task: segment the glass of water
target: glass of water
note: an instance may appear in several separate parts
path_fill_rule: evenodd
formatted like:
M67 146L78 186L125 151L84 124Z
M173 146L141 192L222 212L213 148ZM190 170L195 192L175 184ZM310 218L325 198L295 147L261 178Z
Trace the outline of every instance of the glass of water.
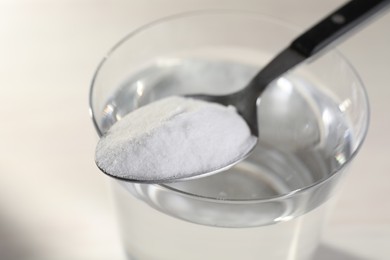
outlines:
M113 180L120 230L128 259L139 260L181 260L228 259L306 260L311 258L319 242L324 215L330 200L344 175L347 167L360 148L366 134L369 115L367 98L361 81L352 67L338 51L331 51L321 57L303 64L272 83L261 96L258 106L259 140L257 147L250 157L231 168L219 174L195 180L159 185L133 183ZM90 108L97 133L100 137L117 121L127 114L141 106L167 96L201 93L210 94L228 94L243 88L251 77L298 34L299 30L277 20L252 13L223 11L208 11L182 14L159 20L142 27L124 38L112 49L100 64L93 79L90 94Z

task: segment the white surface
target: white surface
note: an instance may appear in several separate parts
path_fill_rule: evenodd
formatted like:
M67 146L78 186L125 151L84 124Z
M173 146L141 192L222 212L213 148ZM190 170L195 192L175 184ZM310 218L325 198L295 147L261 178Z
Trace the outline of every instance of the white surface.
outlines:
M120 38L133 29L153 19L180 11L207 8L235 8L255 11L283 18L305 27L344 1L336 0L257 1L213 0L135 0L131 1L31 0L0 0L0 117L2 121L0 132L0 259L8 260L105 259L123 259L115 224L114 216L106 177L99 173L93 162L94 147L97 140L88 113L88 89L93 72L104 53ZM365 144L353 165L334 213L330 219L316 260L384 260L390 258L390 204L386 201L390 193L390 161L388 157L390 144L390 118L387 114L390 110L389 64L390 56L390 13L343 44L340 48L356 67L367 87L371 103L372 113L370 130Z

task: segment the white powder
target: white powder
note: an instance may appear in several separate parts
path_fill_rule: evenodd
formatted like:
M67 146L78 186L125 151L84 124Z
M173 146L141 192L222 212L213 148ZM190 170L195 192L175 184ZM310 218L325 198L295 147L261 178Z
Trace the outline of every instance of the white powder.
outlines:
M119 177L152 182L193 176L228 166L252 149L256 142L256 138L251 136L249 128L243 118L238 115L234 107L227 107L214 103L182 97L168 97L142 107L130 113L112 126L105 136L101 138L97 146L95 159L98 167L108 174Z

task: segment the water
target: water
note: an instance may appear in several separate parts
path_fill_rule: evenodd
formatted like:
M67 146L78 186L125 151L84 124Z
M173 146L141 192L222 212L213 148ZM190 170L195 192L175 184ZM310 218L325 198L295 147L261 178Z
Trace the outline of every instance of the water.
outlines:
M275 198L321 182L343 167L351 156L352 136L348 122L342 112L348 104L342 106L317 82L296 73L278 79L263 93L258 109L259 133L259 145L248 159L223 173L202 179L160 186L124 183L117 189L119 215L121 219L121 228L128 253L136 260L213 259L260 259L306 260L314 250L318 235L318 225L323 215L322 204L327 200L338 177L334 177L329 181L298 196L279 200ZM216 94L226 94L241 89L259 69L248 65L217 61L191 60L165 60L152 65L130 77L107 101L100 124L103 132L130 111L154 100L170 95L201 93Z
M248 260L257 260L261 259L274 260L308 260L314 253L319 240L327 205L325 204L306 214L290 220L281 222L277 224L247 228L237 228L215 227L193 223L176 218L161 212L133 196L121 186L115 188L120 230L125 251L129 260L220 260L235 260L239 259ZM241 215L249 214L245 210L241 210ZM212 209L206 206L203 210ZM188 206L192 206L191 201Z

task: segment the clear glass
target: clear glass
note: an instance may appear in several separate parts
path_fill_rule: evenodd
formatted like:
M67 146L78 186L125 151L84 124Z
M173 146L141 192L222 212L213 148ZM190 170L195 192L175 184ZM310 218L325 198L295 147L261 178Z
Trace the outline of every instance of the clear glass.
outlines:
M228 259L310 260L319 242L323 220L329 199L334 195L348 166L361 146L367 131L369 112L367 98L361 81L351 65L336 51L330 51L321 57L303 64L272 83L261 96L258 107L259 141L254 153L245 160L222 173L196 180L161 185L139 184L113 180L123 244L129 260L181 260ZM234 92L244 87L254 74L298 34L299 30L277 20L247 12L211 11L181 14L160 20L147 25L128 35L111 50L98 67L92 83L90 95L90 109L97 133L101 136L116 122L132 110L166 96L196 93L223 94Z

